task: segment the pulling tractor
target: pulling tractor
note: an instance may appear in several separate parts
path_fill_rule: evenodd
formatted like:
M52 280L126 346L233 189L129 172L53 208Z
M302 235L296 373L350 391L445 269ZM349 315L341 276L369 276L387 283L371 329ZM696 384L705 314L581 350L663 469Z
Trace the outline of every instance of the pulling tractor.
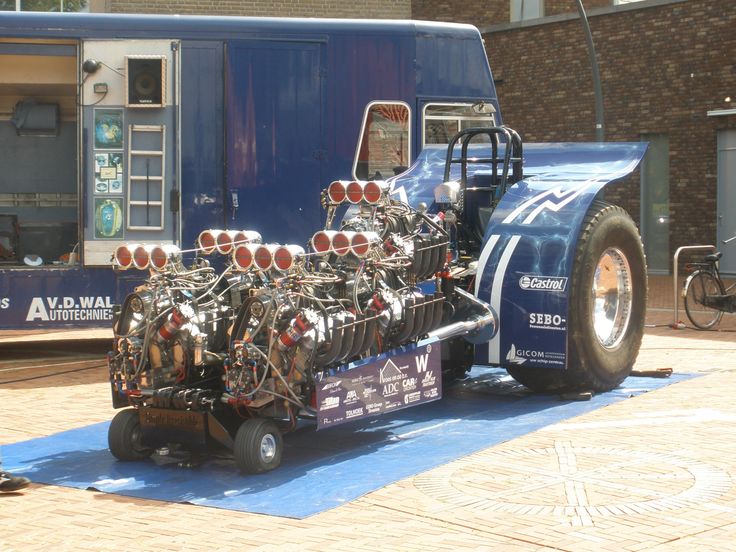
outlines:
M216 446L230 449L241 471L256 474L277 468L282 458L283 434L295 429L300 420L312 420L320 429L440 399L443 382L463 376L474 363L503 366L514 379L535 391L611 390L630 374L642 339L647 286L644 253L635 224L624 210L599 198L606 178L586 175L561 176L538 168L555 164L538 161L530 174L524 159L542 159L542 153L524 149L516 131L503 127L464 129L444 148L428 148L408 171L388 180L336 180L321 192L327 222L304 243L274 244L255 230L205 230L199 234L193 259L185 263L186 253L171 245L124 244L114 252L115 270L148 270L148 279L115 310L115 338L109 361L113 406L121 409L109 425L109 448L119 460L139 460L172 443L192 450ZM634 168L636 162L611 171L608 180Z

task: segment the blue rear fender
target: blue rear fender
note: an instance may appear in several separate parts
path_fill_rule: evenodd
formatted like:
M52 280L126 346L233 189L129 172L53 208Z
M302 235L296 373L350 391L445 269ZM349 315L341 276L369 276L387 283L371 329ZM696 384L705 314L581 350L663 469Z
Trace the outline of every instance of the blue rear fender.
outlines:
M474 291L477 297L489 303L498 317L498 330L488 343L476 346L476 363L559 369L567 368L567 349L570 282L579 237L584 218L596 197L604 187L634 171L646 151L645 143L560 143L556 144L524 144L524 179L510 187L494 210L486 227L478 262ZM422 152L415 164L393 182L394 193L405 196L412 205L423 203L433 206L433 187L441 182L446 149L430 148Z

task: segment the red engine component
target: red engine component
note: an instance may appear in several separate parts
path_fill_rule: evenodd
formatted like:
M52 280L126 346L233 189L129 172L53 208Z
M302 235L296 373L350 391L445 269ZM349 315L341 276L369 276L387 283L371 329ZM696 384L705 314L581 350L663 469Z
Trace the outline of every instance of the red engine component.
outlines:
M172 339L175 335L187 321L186 317L182 313L178 308L175 308L164 324L159 329L157 333L157 339L161 342L166 342Z
M313 327L312 323L303 312L299 312L294 318L292 322L278 337L278 345L283 350L289 349L296 345L299 340Z

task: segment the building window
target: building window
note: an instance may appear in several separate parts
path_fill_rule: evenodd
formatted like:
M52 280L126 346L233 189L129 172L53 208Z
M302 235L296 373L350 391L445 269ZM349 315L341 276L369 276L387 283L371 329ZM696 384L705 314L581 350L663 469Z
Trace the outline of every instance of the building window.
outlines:
M543 0L511 0L510 5L510 21L514 22L540 18L544 16L544 11Z
M495 108L489 103L480 102L473 104L468 103L456 104L446 104L434 103L425 105L423 114L422 145L433 144L448 144L454 135L467 128L478 127L495 127Z
M402 102L372 102L367 106L362 126L354 168L354 176L358 179L384 179L402 172L407 169L410 162L410 109L408 105Z
M88 0L0 0L0 11L23 11L46 12L89 12Z

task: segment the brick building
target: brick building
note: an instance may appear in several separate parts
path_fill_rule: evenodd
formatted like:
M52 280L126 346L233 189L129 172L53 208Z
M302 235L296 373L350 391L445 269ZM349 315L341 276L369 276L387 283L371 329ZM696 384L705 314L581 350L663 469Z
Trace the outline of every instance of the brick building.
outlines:
M672 254L680 245L712 244L736 234L736 59L736 11L728 0L650 0L614 5L612 0L584 0L599 61L604 101L606 141L649 140L650 149L641 172L609 190L608 199L624 206L640 224L652 272L671 270ZM595 101L586 43L574 0L544 0L541 17L510 22L514 0L464 1L461 10L448 0L412 0L412 14L415 19L437 19L477 24L483 33L506 124L518 129L526 141L591 141L595 139ZM721 267L736 273L736 241L726 246L718 242L725 255Z
M100 11L119 13L128 13L209 15L286 17L314 17L407 19L411 17L411 0L364 0L360 2L349 2L337 0L269 0L212 0L206 1L184 0L96 0L101 4Z

